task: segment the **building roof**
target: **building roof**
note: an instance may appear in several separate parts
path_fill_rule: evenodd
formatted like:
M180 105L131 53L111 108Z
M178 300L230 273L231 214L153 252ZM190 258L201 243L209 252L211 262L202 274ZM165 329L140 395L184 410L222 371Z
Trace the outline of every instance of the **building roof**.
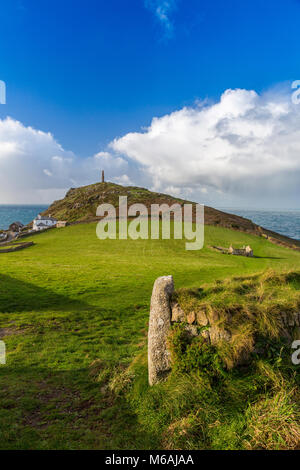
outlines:
M17 221L18 222L12 222L14 223L10 224L10 226L15 225L16 225L20 227L24 227L24 223L23 225L22 223Z
M50 217L46 216L42 216L40 215L35 219L33 220L35 221L40 220L44 221L43 220L45 221L46 220L50 221L48 220L55 222L57 222L57 219L54 218L49 216Z
M24 226L21 222L14 222L9 225L9 230L13 232L20 232Z

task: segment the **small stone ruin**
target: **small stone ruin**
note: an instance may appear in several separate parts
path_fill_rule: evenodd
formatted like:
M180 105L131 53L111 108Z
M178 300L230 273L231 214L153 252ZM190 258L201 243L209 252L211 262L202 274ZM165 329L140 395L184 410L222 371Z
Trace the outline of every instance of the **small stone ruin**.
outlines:
M253 251L252 249L249 245L240 249L235 249L231 244L228 250L228 254L236 255L240 256L253 257Z
M213 249L219 251L224 254L235 255L240 256L251 257L255 256L253 254L253 250L249 245L240 249L234 248L231 244L229 248L226 248L218 246L212 246Z

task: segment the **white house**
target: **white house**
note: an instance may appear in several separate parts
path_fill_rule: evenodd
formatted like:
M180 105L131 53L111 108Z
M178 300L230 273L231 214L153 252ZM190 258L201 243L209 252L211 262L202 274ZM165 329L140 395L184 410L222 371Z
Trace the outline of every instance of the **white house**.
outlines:
M52 227L56 226L57 222L58 221L50 216L42 216L39 214L35 220L34 218L33 225L33 230L37 231L46 229Z

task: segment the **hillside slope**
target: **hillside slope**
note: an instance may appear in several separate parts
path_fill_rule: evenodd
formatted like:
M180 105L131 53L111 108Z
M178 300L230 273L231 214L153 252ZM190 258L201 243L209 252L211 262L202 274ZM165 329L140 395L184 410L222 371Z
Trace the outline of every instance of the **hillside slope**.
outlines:
M64 199L55 201L42 215L50 215L60 220L66 220L71 223L86 222L97 220L96 213L97 207L101 204L106 203L113 204L117 209L119 204L119 196L127 196L129 206L135 203L142 203L146 206L150 214L150 208L151 204L166 204L170 205L177 203L182 205L186 203L195 204L194 202L177 198L167 195L150 191L144 188L130 186L126 187L112 183L98 183L77 188L71 188L67 193ZM235 215L226 213L207 206L205 206L205 225L218 226L249 233L267 238L272 242L283 246L287 246L294 249L300 249L300 242L291 239L260 227L248 219Z
M202 447L223 449L244 448L243 442L256 416L254 412L262 412L260 420L264 425L266 389L272 392L269 372L229 375L225 382L218 380L217 387L204 389L199 382L201 376L191 372L182 377L175 376L165 384L150 390L147 385L146 350L150 300L154 280L159 276L173 274L176 289L189 289L202 295L200 301L212 303L218 292L222 299L234 293L232 305L244 305L247 299L261 298L260 306L277 301L272 286L265 291L257 280L248 277L272 269L277 273L300 269L300 253L270 243L262 237L218 227L205 226L205 247L198 251L186 251L184 240L99 240L96 236L96 223L74 225L57 230L50 230L28 239L36 244L22 252L2 254L0 268L0 339L6 342L7 364L0 367L0 449L162 449ZM253 258L223 255L210 249L211 245L230 244L238 246L250 244L257 255ZM299 285L297 276L289 288L282 280L280 289L288 289L285 302L292 301ZM127 368L136 361L136 382L127 381ZM135 396L126 398L117 390L128 383ZM289 428L294 435L289 414L280 429ZM270 373L282 383L276 362ZM248 406L250 397L254 403L262 401L260 410ZM224 279L242 276L250 278L229 283ZM203 427L202 415L203 402L205 410ZM185 424L193 426L185 433ZM294 386L291 381L284 393ZM283 404L290 398L287 392ZM283 417L281 401L279 411ZM205 433L203 440L202 425Z

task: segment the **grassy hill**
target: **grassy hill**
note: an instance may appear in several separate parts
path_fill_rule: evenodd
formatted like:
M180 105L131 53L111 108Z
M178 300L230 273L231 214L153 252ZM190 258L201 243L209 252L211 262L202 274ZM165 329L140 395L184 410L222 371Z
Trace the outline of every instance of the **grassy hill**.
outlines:
M71 223L92 221L97 220L96 213L97 207L101 204L108 203L113 205L117 210L118 215L119 200L119 196L127 196L128 200L128 206L137 203L143 203L147 208L150 215L151 204L167 204L170 206L175 203L182 205L186 203L195 205L195 203L190 201L177 198L165 194L153 192L143 188L130 186L126 187L112 183L98 183L77 188L71 188L67 193L64 199L54 202L43 214L49 216L51 215L59 220L66 220ZM226 213L207 206L205 206L205 224L227 228L257 235L267 237L273 242L280 245L287 246L300 250L300 242L288 238L258 226L248 219L235 215Z
M267 433L265 448L292 448L296 443L289 437L277 432L278 428L286 430L288 425L298 437L299 410L294 403L295 385L288 365L280 368L278 356L260 364L260 369L242 370L211 378L194 370L188 373L178 372L165 383L151 389L147 386L146 341L150 297L154 280L161 275L172 274L177 288L209 288L215 281L253 275L270 269L280 272L300 270L300 253L271 243L264 238L220 227L205 226L205 248L197 252L184 251L184 240L97 240L95 222L45 232L34 237L35 245L22 252L1 254L0 275L0 338L5 341L7 349L7 365L0 365L0 449L47 449L222 448L255 448L261 446L261 441L255 444L253 424L267 416L268 426L274 425L279 438ZM249 244L254 248L255 259L223 255L210 249L211 245L230 245L240 246ZM267 415L277 407L278 413ZM297 283L293 288L300 290Z

